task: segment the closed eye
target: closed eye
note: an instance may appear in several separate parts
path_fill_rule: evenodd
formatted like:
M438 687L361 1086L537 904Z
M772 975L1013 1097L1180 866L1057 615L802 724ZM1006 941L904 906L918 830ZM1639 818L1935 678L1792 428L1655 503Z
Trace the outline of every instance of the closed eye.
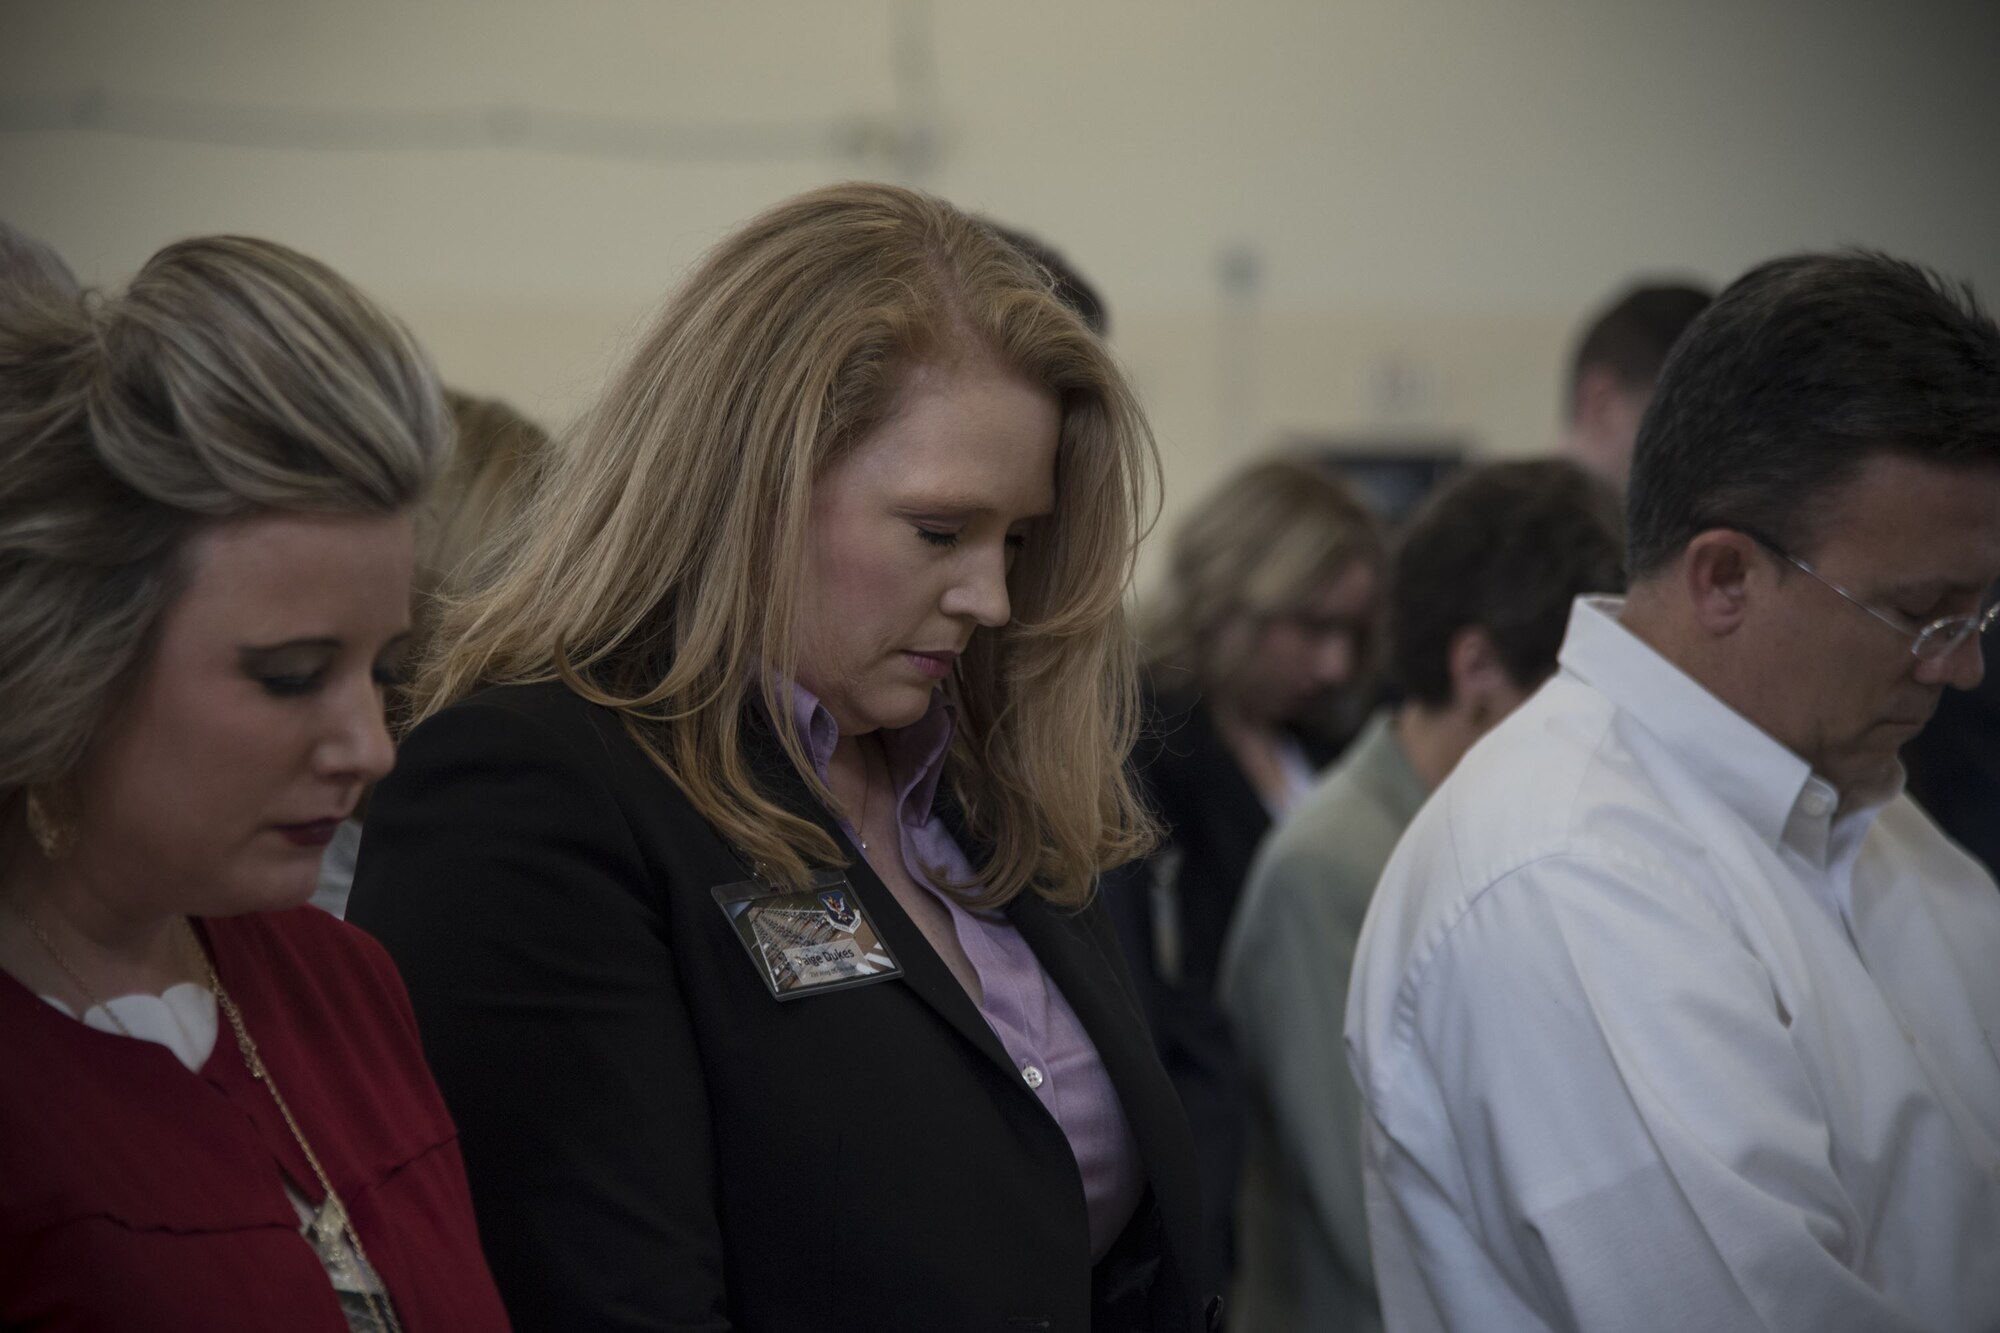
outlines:
M268 693L278 697L295 697L309 694L318 689L323 679L323 672L293 675L265 675L257 677L258 682Z
M330 639L304 639L281 644L246 646L239 650L241 667L245 675L273 697L290 698L308 695L321 688L339 650L338 641Z
M372 674L374 681L384 689L392 689L403 685L408 681L407 662L408 633L394 638L377 658Z
M955 532L934 530L918 526L915 530L920 539L933 546L941 548L953 548L959 543L959 535Z

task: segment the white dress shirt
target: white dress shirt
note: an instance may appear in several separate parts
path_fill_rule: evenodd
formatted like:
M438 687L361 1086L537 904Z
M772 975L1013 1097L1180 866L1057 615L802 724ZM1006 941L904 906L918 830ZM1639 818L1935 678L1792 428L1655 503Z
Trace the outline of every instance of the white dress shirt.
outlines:
M1476 747L1418 816L1387 867L1361 938L1344 1033L1365 1104L1365 1189L1378 1283L1390 1330L1787 1330L1822 1333L2000 1329L2000 889L1906 797L1842 814L1835 790L1803 761L1621 627L1615 599L1579 600L1554 680Z

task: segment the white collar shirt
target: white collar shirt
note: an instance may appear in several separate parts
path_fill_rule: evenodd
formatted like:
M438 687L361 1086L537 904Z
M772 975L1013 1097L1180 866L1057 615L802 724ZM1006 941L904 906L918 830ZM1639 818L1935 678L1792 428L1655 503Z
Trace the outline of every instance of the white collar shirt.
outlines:
M1581 599L1573 610L1557 676L1475 748L1419 814L1386 869L1359 942L1344 1035L1364 1103L1364 1176L1377 1279L1390 1330L1791 1330L1822 1333L2000 1329L2000 890L1904 796L1843 813L1831 784L1623 627L1616 599Z

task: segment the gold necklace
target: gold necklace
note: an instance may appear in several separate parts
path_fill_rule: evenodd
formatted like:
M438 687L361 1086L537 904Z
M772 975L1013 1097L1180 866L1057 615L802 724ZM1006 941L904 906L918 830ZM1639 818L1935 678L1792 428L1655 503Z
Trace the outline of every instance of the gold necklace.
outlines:
M212 960L189 920L183 916L182 925L208 975L210 989L230 1025L243 1059L254 1079L264 1084L324 1193L319 1218L313 1225L337 1264L346 1264L343 1245L350 1249L363 1272L362 1295L375 1326L382 1333L401 1333L385 1286L380 1301L366 1279L371 1273L380 1284L380 1273L368 1259L359 1236L344 1205L268 1071L236 1005L223 986ZM332 1235L328 1235L327 1223L333 1223Z
M123 1036L134 1036L118 1014L97 998L80 974L39 923L26 909L8 898L8 904L28 927L51 958L67 976L86 1002L86 1012L93 1007L102 1010Z
M213 963L188 917L180 918L188 940L207 974L209 989L231 1025L240 1053L253 1078L265 1086L323 1191L323 1204L313 1228L321 1237L335 1263L346 1265L345 1245L362 1268L361 1294L378 1333L402 1333L385 1289L380 1301L367 1281L370 1274L378 1284L381 1276L369 1260L345 1207L266 1068L234 1002L223 987ZM27 909L7 898L8 904L30 929L46 951L91 1006L102 1010L123 1036L132 1037L130 1029L107 1004L98 999L81 974ZM327 1223L333 1223L333 1234L328 1236Z

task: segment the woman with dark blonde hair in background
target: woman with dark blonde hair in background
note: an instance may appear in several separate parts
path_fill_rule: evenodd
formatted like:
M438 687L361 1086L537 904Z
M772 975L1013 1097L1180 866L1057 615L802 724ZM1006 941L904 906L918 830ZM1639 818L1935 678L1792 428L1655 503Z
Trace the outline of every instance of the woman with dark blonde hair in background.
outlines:
M773 208L725 240L696 268L560 455L498 580L449 617L415 687L420 722L371 806L350 912L385 941L409 980L429 1055L462 1126L483 1235L517 1325L533 1329L1194 1330L1214 1317L1187 1279L1197 1208L1191 1146L1093 892L1099 873L1144 851L1152 832L1123 769L1135 722L1133 662L1121 607L1157 464L1143 416L1106 351L1021 252L943 201L887 185L824 188Z
M213 236L158 252L121 295L87 305L59 289L9 289L0 312L0 1182L0 1326L63 1329L497 1330L508 1325L481 1255L452 1125L425 1066L404 990L378 945L305 904L327 839L365 786L391 765L382 698L408 626L413 508L442 454L447 430L431 369L408 335L326 267L268 242Z
M1302 460L1275 457L1244 468L1199 502L1176 530L1162 587L1143 622L1148 722L1132 765L1166 833L1160 850L1107 881L1106 896L1153 1026L1157 1047L1194 1129L1203 1186L1202 1281L1226 1289L1232 1261L1235 1203L1247 1130L1246 1093L1229 1029L1215 997L1222 945L1256 847L1275 820L1303 796L1363 714L1356 697L1369 673L1385 545L1378 524L1351 489L1327 469Z
M467 595L480 581L483 561L515 537L536 477L546 461L550 443L547 433L502 401L446 389L443 394L453 426L450 454L417 517L412 643L420 646L448 606ZM366 796L354 815L341 823L323 857L313 905L344 917L361 837ZM391 697L392 724L400 719L407 700Z
M0 304L39 301L75 301L81 298L81 289L68 265L46 244L0 220Z

